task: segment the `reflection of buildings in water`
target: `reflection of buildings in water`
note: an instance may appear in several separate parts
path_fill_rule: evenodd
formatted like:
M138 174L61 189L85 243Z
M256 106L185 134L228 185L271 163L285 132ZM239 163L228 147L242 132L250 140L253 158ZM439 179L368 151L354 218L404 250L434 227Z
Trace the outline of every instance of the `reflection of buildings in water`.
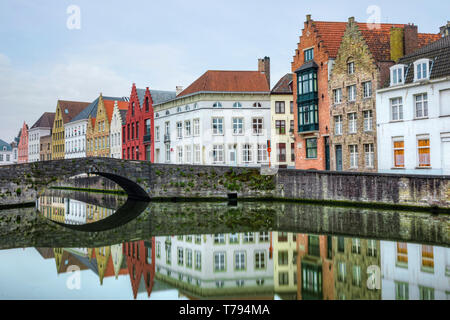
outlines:
M298 234L297 239L298 260L296 264L298 277L298 287L297 296L299 300L322 300L334 300L334 280L333 249L332 236L323 236L303 234Z
M127 270L126 261L124 258L123 250L123 246L122 244L118 244L116 245L112 245L110 251L112 261L114 269L115 278L118 279L119 274L125 270Z
M80 270L84 270L88 269L88 267L82 264L77 257L63 249L64 248L55 248L53 249L55 261L56 266L57 274L65 273L74 271L72 270L73 266L77 266Z
M297 246L297 234L282 232L272 232L273 259L274 271L274 291L281 299L296 299L297 291Z
M388 300L441 300L450 299L450 249L442 247L397 242L381 241L382 283L382 298Z
M75 225L79 225L86 224L87 219L86 216L86 203L76 200L65 198L65 206L66 210L65 215L65 223L68 224Z
M155 253L153 249L155 246L155 239L154 237L149 241L139 241L131 243L125 243L123 246L123 253L126 258L126 263L130 277L134 299L137 299L137 294L144 291L143 288L147 292L147 296L150 297L154 285L155 269Z
M179 289L182 295L192 299L213 298L240 298L273 299L273 259L269 256L270 246L270 237L269 232L243 233L207 235L192 235L173 237L156 237L156 278L165 282Z
M38 209L46 218L50 219L52 214L52 197L48 196L40 196L38 200Z
M74 225L78 225L95 222L110 216L115 212L115 210L87 203L77 200L54 196L50 196L42 195L38 201L38 209L45 217L58 222Z
M371 276L368 272L368 267L375 266L380 270L381 266L380 241L355 238L333 237L333 254L335 293L335 298L343 300L349 299L381 300L381 291L374 286L371 290L368 287L367 280Z

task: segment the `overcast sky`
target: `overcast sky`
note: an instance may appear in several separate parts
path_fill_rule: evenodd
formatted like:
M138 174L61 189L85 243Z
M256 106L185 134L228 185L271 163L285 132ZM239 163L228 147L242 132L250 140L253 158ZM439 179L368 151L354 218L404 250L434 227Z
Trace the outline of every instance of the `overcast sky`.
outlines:
M132 83L142 88L149 87L162 90L174 90L177 85L187 86L207 70L212 69L235 70L257 70L257 58L269 56L271 60L271 81L273 86L280 77L290 71L290 66L306 15L310 13L315 20L346 21L351 15L361 22L367 22L370 16L366 11L371 5L379 6L382 22L397 23L413 22L419 26L419 32L437 33L450 17L450 1L435 0L421 1L390 1L383 0L361 1L243 0L192 0L188 1L174 0L155 1L127 0L54 0L1 0L0 5L0 109L1 120L0 138L9 142L16 136L25 119L30 128L44 111L55 112L57 99L92 102L100 92L110 96L129 96ZM80 29L69 29L66 22L73 14L66 11L71 4L80 8Z

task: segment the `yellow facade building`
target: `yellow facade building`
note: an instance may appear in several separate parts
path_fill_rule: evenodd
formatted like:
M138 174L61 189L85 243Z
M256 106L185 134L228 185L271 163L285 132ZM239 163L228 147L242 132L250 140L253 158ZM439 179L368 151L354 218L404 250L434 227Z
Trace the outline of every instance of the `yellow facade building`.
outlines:
M89 157L110 157L110 127L115 104L119 110L128 110L128 102L126 101L117 100L118 98L103 97L101 93L98 100L97 111L93 115L89 115L86 140L86 155Z
M79 102L58 100L56 110L55 119L53 124L52 137L52 160L65 159L65 130L64 126L76 116L85 108L89 105L89 103L83 102Z

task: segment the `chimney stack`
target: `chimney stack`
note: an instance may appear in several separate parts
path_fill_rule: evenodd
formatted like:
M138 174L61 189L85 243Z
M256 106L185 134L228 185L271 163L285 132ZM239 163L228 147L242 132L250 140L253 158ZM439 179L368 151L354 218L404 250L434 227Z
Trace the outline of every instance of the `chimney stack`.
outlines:
M265 74L268 84L270 91L270 58L266 56L262 59L258 59L258 71Z
M176 96L178 96L183 90L183 86L176 86Z
M440 28L440 33L442 37L449 36L450 34L450 21L447 21L447 24L441 27Z
M311 14L307 14L306 17L306 22L310 22L311 20Z
M355 22L355 18L353 17L349 17L348 22L349 24L353 24Z
M418 27L413 24L409 24L404 26L404 54L407 55L411 53L412 53L418 49Z
M391 60L397 62L404 54L404 29L399 27L392 27L390 30L390 52Z

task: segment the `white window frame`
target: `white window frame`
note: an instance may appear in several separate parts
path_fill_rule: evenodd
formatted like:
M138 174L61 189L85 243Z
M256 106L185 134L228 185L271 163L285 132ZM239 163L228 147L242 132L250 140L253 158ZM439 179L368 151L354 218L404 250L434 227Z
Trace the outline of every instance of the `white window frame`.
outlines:
M185 120L184 125L184 129L185 137L190 137L192 133L191 130L191 121L189 120Z
M348 116L348 130L349 134L356 134L357 132L357 118L358 120L357 113L355 112L353 113L349 113Z
M192 156L191 149L191 145L186 145L185 148L185 163L190 164L192 163Z
M336 115L338 116L334 116L335 128L334 132L335 136L339 136L343 134L343 122L342 115ZM338 120L340 121L337 121Z
M264 163L268 161L267 146L266 144L258 144L257 147L257 159L258 163Z
M420 81L427 80L429 79L430 59L421 59L414 62L414 81ZM424 73L425 71L426 75L424 77Z
M159 128L160 130L159 126L156 126L155 129L155 135L156 141L160 141L160 132Z
M400 85L404 84L405 78L405 65L401 64L397 64L399 65L395 65L390 68L390 85L393 86ZM401 79L398 78L402 77L401 78Z
M355 65L354 61L351 61L347 63L347 72L350 76L351 75L355 73Z
M243 154L242 161L245 163L251 163L253 162L252 151L252 145L250 144L243 144L242 151L242 156Z
M338 88L333 90L333 94L334 104L338 104L342 103L342 88Z
M390 98L390 115L391 121L403 121L404 114L403 111L403 98L401 97Z
M182 164L183 162L183 147L181 146L177 146L177 162L178 164Z
M374 167L374 161L375 157L374 148L374 144L372 143L368 144L364 144L365 162L365 167L371 169L375 168Z
M351 85L347 87L348 100L349 102L353 102L356 101L356 85Z
M244 118L240 117L233 117L232 119L232 123L233 135L243 135L244 133Z
M213 135L223 135L224 133L224 118L222 117L213 117L211 122L211 126ZM213 127L216 125L216 127L216 128ZM216 123L215 125L215 121Z
M373 93L372 89L372 81L365 81L367 82L363 82L363 98L371 98Z
M349 164L351 169L357 169L358 167L358 145L349 145L349 155L350 159Z
M244 251L236 251L234 254L235 261L234 265L234 269L237 271L245 271L246 267L246 252Z
M225 149L223 144L214 144L212 149L212 153L213 163L217 164L218 163L225 163L224 150Z
M257 118L252 118L252 131L253 135L263 135L264 125L264 118L260 117L255 117ZM255 132L255 120L257 127ZM261 127L261 128L258 127L262 126Z
M200 118L199 120L198 118L193 120L193 128L194 130L193 135L196 136L200 136Z
M197 145L194 145L194 163L199 164L201 163L201 149L199 144L195 144Z
M226 253L224 252L215 252L213 257L214 261L213 260L214 266L214 271L217 272L222 272L226 270Z
M364 125L364 132L369 132L373 131L373 111L371 110L365 110L363 111Z
M177 139L182 139L183 137L183 125L182 121L178 121L176 124L177 128Z
M415 95L414 96L414 115L415 119L419 119L428 118L428 97L427 93L423 93ZM420 116L418 112L418 111L420 111ZM419 101L418 97L419 98L421 99Z

